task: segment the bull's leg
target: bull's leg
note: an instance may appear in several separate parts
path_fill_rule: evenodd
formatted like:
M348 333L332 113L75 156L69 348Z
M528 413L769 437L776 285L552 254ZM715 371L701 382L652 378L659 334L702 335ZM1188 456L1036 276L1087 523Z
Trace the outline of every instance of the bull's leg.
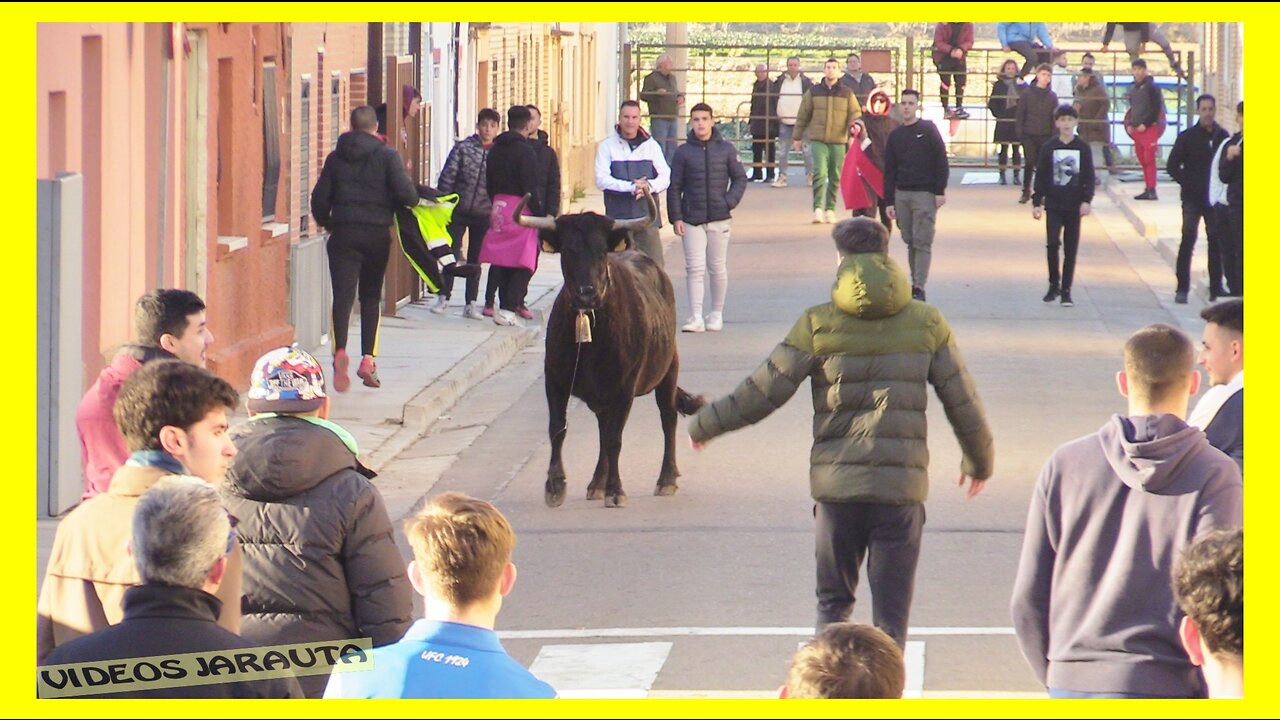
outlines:
M597 416L599 432L599 448L598 461L591 481L587 489L586 499L590 501L599 500L604 497L604 491L610 467L608 456L606 451L607 441L606 443L605 423Z
M601 424L601 439L608 465L605 487L605 507L624 507L627 503L627 497L622 487L619 470L619 459L622 441L622 435L634 398L628 395L608 404L608 408L598 416Z
M567 407L569 396L568 392L559 387L548 372L545 384L549 415L549 432L551 448L551 454L545 489L544 501L550 507L558 507L564 502L566 491L566 476L562 462L562 447L567 431Z
M656 496L667 496L675 494L677 490L676 479L679 475L675 457L675 436L677 421L676 399L679 361L677 356L673 356L669 370L655 390L655 397L659 411L664 437L664 453L662 466L655 490Z

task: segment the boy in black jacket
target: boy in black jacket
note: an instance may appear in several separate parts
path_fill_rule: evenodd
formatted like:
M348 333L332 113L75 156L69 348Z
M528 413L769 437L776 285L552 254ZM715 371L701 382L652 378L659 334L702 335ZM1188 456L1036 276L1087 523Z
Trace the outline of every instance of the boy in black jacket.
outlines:
M1091 212L1095 173L1089 145L1075 135L1079 113L1070 105L1062 105L1054 112L1054 123L1059 135L1043 145L1038 160L1034 182L1033 217L1038 221L1042 215L1042 204L1046 212L1047 255L1050 287L1042 301L1051 302L1060 297L1062 307L1074 306L1070 293L1079 241L1081 218ZM1058 248L1063 246L1062 268L1059 275Z

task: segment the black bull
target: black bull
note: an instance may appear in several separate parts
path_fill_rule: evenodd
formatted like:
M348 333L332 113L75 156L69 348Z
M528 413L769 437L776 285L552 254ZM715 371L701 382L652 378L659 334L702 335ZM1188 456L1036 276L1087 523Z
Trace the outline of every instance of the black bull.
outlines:
M606 508L626 505L618 465L623 431L635 398L654 391L665 439L663 460L654 495L674 495L679 472L675 460L676 415L694 413L703 402L677 387L679 360L676 345L675 299L672 284L663 270L641 252L629 251L631 232L653 221L657 211L651 198L649 218L618 222L591 212L556 218L522 216L525 201L513 213L520 224L538 228L543 251L560 253L564 282L547 322L545 372L551 454L545 490L546 505L557 508L565 499L566 481L561 452L567 429L567 406L570 395L582 399L597 417L600 443L598 460L586 496L589 501L604 498ZM579 341L584 324L589 328L590 341Z

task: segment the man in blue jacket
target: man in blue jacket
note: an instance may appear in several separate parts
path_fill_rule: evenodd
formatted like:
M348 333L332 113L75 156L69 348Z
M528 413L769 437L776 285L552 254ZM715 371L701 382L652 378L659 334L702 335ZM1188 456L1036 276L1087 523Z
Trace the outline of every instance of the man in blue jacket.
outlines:
M738 158L736 148L722 137L714 125L712 108L704 103L699 103L691 109L691 129L687 142L676 150L673 160L670 190L668 196L668 214L677 235L683 238L691 313L689 321L681 328L686 332L718 331L723 329L723 311L727 289L727 251L730 234L730 213L742 199L747 181L745 172ZM710 268L712 311L704 320L702 313L705 276Z
M1044 22L999 22L996 29L999 41L1004 52L1014 51L1021 55L1025 61L1019 73L1020 77L1028 75L1034 67L1041 63L1050 62L1051 52L1055 47Z
M432 498L405 521L404 531L413 549L414 559L407 565L410 582L423 599L424 617L413 624L400 642L372 651L373 670L332 673L325 694L325 698L433 698L437 699L556 698L555 689L538 679L507 654L493 629L505 597L511 592L516 580L516 567L510 560L517 538L505 517L490 503L451 491Z

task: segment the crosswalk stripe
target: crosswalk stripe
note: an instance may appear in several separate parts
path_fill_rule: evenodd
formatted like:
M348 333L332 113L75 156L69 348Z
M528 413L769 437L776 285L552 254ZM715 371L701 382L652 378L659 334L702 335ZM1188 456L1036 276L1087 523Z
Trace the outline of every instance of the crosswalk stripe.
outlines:
M664 637L696 636L711 637L738 636L782 636L811 637L815 628L809 627L674 627L516 630L498 631L500 639L521 640L533 640ZM907 635L917 637L968 636L1011 636L1015 633L1013 627L911 627Z
M671 642L650 642L646 643L618 643L579 645L544 645L529 669L534 675L556 688L562 698L645 698L656 680L672 649Z
M925 667L925 650L926 643L922 641L908 641L904 650L905 682L903 698L921 698L923 694Z

